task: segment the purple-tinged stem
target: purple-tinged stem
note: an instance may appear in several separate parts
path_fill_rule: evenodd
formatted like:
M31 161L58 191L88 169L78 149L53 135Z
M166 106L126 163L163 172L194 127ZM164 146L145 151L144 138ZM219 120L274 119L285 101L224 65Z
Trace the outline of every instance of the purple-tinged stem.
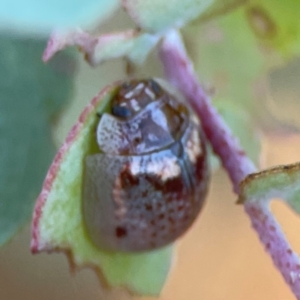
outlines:
M202 123L203 129L215 152L220 158L224 167L227 171L230 177L235 192L239 194L239 184L246 176L257 171L255 166L245 153L236 138L232 135L231 131L216 110L211 104L210 100L199 83L191 61L187 55L180 36L177 31L170 31L166 36L160 48L160 57L163 65L166 78L176 87L180 90L200 118ZM272 258L274 263L284 278L291 288L295 296L300 300L300 263L299 256L291 248L280 226L269 209L269 205L264 202L257 201L254 203L245 203L245 210L249 216L253 227L257 232L261 241Z
M232 135L230 130L218 113L215 108L211 105L210 100L199 84L194 71L192 63L188 58L179 35L175 31L171 31L166 37L162 45L160 54L163 64L166 77L171 83L181 91L201 120L204 131L212 146L215 153L220 157L225 169L227 170L233 184L235 193L238 193L239 188L239 184L247 175L256 171L256 169L252 161L248 158L235 137Z

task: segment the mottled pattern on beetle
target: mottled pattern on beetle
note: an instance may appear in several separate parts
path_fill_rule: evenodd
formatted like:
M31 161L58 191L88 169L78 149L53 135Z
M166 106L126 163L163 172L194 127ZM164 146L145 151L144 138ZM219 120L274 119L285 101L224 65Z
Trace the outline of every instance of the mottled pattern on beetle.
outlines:
M159 100L161 97L165 97L166 94L156 81L149 79L151 80L134 80L130 82L126 82L121 85L119 90L117 94L112 103L112 114L121 118L125 118L125 119L133 117L137 113L147 106L151 102Z
M132 160L129 164L125 165L119 176L116 180L116 184L113 195L116 203L119 204L118 199L122 199L127 204L126 209L126 214L116 214L116 221L120 224L119 227L124 228L128 236L128 243L125 249L131 248L132 251L159 247L168 243L185 228L185 223L189 222L191 211L191 203L185 200L189 194L188 186L183 183L186 179L180 161L169 151L157 155L142 156ZM177 171L173 174L166 170L171 167Z
M201 129L198 124L191 122L181 140L182 144L185 145L184 150L184 160L187 172L188 171L191 184L194 188L196 194L206 195L209 184L208 185L208 180L210 176L210 171L208 159L204 159L207 155L207 151L205 143L205 137Z
M105 114L101 117L101 121L98 126L96 134L97 136L97 142L101 150L106 153L117 154L120 152L120 145L122 145L122 150L128 148L128 141L126 137L123 133L124 132L123 125L115 118L107 114Z
M85 218L89 219L91 238L99 247L124 251L139 251L156 248L170 243L184 232L195 219L204 202L205 190L207 186L205 182L200 182L208 176L207 169L202 167L206 162L203 158L205 151L204 145L200 142L202 138L198 127L191 123L181 141L186 143L197 132L199 139L195 137L189 148L184 147L181 142L177 142L168 149L153 154L137 156L114 156L97 154L87 157L86 161L85 182L84 197L89 200L89 205L83 208ZM194 148L193 162L189 157ZM97 200L102 198L102 202Z
M121 121L110 115L104 114L99 123L97 130L97 141L100 149L105 153L122 154L124 155L129 154L134 154L143 153L147 148L147 152L156 150L161 148L161 144L164 143L167 145L175 141L166 127L164 119L165 117L161 114L160 109L166 102L157 102L150 103L148 107L133 118L127 121ZM160 123L162 123L165 128L158 126L156 122L160 117ZM151 129L155 130L156 136L151 135Z
M172 100L168 94L163 94L160 99L148 104L146 107L133 117L128 120L121 120L112 115L106 114L103 115L97 127L97 142L101 150L106 153L126 155L133 154L142 154L161 149L175 142L177 136L184 131L187 124L187 110L180 111L180 105ZM168 118L171 114L172 118Z
M188 229L197 217L205 200L208 184L209 171L204 138L199 123L186 107L165 91L156 83L152 80L133 80L120 86L119 90L111 102L111 111L102 115L97 127L97 142L101 152L87 156L85 162L85 170L83 186L83 217L87 232L94 244L103 249L128 252L149 250L164 246L174 241Z

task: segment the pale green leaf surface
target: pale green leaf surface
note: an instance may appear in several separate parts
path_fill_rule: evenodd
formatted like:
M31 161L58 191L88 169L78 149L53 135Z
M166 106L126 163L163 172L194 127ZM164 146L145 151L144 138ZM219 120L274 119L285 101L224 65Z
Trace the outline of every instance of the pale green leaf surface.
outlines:
M33 251L50 251L59 249L69 254L76 266L90 266L100 271L110 286L115 287L122 286L137 294L148 295L159 295L164 285L172 263L173 249L172 245L155 251L139 253L128 253L108 252L97 248L92 242L86 232L82 216L82 201L81 203L83 171L84 166L83 161L90 151L96 151L97 146L94 140L94 133L99 119L96 112L101 113L109 107L108 103L115 90L110 89L106 95L97 96L84 112L84 117L80 117L79 121L71 131L66 141L49 170L43 189L37 202L33 224L35 224L32 245Z
M124 31L124 35L120 34L115 36L112 34L109 40L105 41L105 37L103 43L100 37L98 40L98 43L95 48L93 55L90 55L90 58L93 64L97 64L103 61L108 60L115 58L125 57L130 61L136 64L142 64L145 60L149 53L155 46L159 40L160 37L157 35L153 35L146 33L139 33L127 34Z
M183 1L177 0L170 0L166 1L156 0L123 0L122 2L129 14L140 27L151 32L157 32L164 31L171 28L177 27L179 28L196 18L202 22L219 15L225 14L239 6L244 4L247 0L187 0Z
M87 26L95 23L110 16L112 12L119 4L119 0L49 0L45 1L35 0L2 0L0 7L0 29L11 32L20 33L30 33L47 34L55 28L68 28L80 26Z
M160 35L150 34L142 32L139 30L129 30L121 32L105 34L95 37L86 32L79 29L75 29L67 32L55 32L49 40L43 56L44 61L48 61L58 52L69 46L77 46L84 54L87 61L93 66L95 66L105 61L122 57L135 64L142 64L150 52L156 45L161 37Z
M45 45L45 41L11 39L4 37L0 37L0 118L0 242L1 246L14 235L25 222L29 220L32 213L33 204L43 180L47 168L54 153L54 147L52 143L50 121L61 108L67 99L72 85L69 77L71 62L65 54L64 61L56 60L53 65L45 66L40 59Z
M279 166L250 175L241 183L239 201L241 203L253 203L258 202L261 204L267 203L274 198L280 198L286 202L300 215L300 163L289 165Z

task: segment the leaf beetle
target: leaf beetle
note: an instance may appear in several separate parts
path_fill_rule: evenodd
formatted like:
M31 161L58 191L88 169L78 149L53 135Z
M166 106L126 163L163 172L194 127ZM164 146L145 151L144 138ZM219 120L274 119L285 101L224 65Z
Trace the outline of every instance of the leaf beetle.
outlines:
M101 114L100 119L97 125L95 137L99 151L86 156L84 163L82 206L83 219L87 233L94 244L101 249L112 251L130 252L147 251L162 247L174 241L188 230L198 215L205 201L208 188L210 173L208 162L205 138L200 125L191 110L153 79L146 80L132 80L120 84L115 94L110 101L109 112Z

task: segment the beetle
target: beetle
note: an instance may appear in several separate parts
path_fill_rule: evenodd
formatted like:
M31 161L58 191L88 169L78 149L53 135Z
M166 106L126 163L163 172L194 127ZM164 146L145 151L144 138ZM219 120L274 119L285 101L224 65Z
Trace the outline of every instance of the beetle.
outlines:
M174 241L189 229L198 215L205 201L210 174L205 138L199 122L189 108L180 101L155 80L151 79L144 80L132 80L121 83L110 102L108 112L101 113L95 135L98 151L85 157L82 202L82 208L83 220L87 234L95 245L101 249L112 251L129 252L148 251L162 247Z

